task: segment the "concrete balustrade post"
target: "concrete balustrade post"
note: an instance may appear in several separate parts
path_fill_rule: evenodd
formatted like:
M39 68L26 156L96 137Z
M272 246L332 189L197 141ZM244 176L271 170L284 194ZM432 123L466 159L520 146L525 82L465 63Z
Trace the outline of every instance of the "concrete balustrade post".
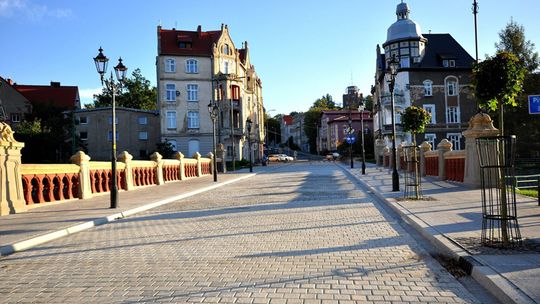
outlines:
M126 187L126 191L134 190L135 186L133 181L133 177L132 162L133 156L126 151L124 151L118 155L118 161L123 162L125 165L124 171Z
M180 152L176 152L174 156L175 159L179 160L179 179L181 180L185 180L186 178L184 164L184 155Z
M447 152L452 151L452 143L446 139L444 139L437 145L438 157L439 174L438 178L441 180L445 180L446 178L446 171L444 154Z
M226 173L227 169L226 166L225 149L224 145L220 143L220 144L217 145L216 150L216 157L221 160L220 165L218 168L221 173Z
M387 146L386 145L383 149L383 166L386 167L391 168L392 164L392 161L390 155L390 148ZM389 160L386 164L387 155Z
M401 165L401 160L404 154L404 152L403 147L407 144L404 142L397 147L397 160L396 169L399 170L403 169Z
M201 159L201 154L199 152L195 152L195 154L193 156L194 160L195 158L197 162L197 177L201 177L202 176Z
M375 143L375 152L376 162L377 166L383 166L384 160L384 149L386 145L384 140L382 139L377 139Z
M491 117L487 114L483 113L478 113L469 119L469 125L468 129L461 133L465 136L465 162L464 183L476 187L480 187L481 183L480 178L480 167L476 144L476 138L483 137L496 136L499 134L499 130L494 127Z
M213 175L214 169L214 156L212 152L210 152L207 154L207 158L211 159L210 160L210 175Z
M156 164L154 168L155 168L155 175L156 179L155 181L157 185L161 185L165 184L163 176L163 165L164 163L162 155L157 152L155 152L151 154L150 159Z
M16 141L13 136L13 132L10 126L5 123L0 123L0 163L0 215L4 215L22 212L27 210L23 192L23 188L21 170L21 150L24 146L24 143Z
M90 168L89 163L91 158L82 151L80 151L71 156L70 161L74 164L78 165L80 169L79 170L79 199L87 199L93 197L90 175Z
M421 176L426 176L426 172L425 155L426 152L431 151L432 145L425 141L421 143L420 148L420 172Z

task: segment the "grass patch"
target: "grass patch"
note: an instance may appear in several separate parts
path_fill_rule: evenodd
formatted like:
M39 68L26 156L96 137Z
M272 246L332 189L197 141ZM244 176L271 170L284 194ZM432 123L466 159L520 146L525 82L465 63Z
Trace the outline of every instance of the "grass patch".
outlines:
M538 190L532 189L516 189L516 193L527 196L538 198Z

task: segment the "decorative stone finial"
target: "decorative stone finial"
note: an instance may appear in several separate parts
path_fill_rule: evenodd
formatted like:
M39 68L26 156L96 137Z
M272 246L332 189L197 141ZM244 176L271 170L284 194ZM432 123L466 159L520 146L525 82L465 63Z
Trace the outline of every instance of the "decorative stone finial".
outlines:
M91 158L90 156L86 154L82 151L79 151L70 157L70 161L74 164L79 164L83 162L89 162Z
M207 158L213 159L214 155L212 152L210 152L207 154Z
M453 146L453 144L449 141L447 139L443 139L437 146L438 151L440 149L451 150Z
M201 157L201 154L199 152L195 152L193 156L193 158L198 159L202 158Z
M175 159L180 160L184 158L185 157L183 153L180 152L176 152L174 156Z
M0 126L1 142L17 142L14 138L13 134L14 134L13 130L11 128L8 124L1 122L0 121Z
M118 160L121 162L131 161L133 158L133 156L126 151L122 151L118 156Z
M423 141L420 146L421 150L425 152L426 151L430 151L432 147L432 145L426 141Z
M153 161L157 162L161 161L163 157L162 156L160 153L156 152L155 152L151 154L150 159Z

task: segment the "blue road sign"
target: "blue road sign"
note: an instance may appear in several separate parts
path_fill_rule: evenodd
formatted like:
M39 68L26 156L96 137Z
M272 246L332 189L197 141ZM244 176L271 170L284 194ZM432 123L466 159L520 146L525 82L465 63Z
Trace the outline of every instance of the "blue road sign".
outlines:
M530 95L528 96L529 104L529 114L540 114L540 95Z
M351 144L355 142L356 141L356 137L353 135L348 135L346 138L346 142L349 144Z

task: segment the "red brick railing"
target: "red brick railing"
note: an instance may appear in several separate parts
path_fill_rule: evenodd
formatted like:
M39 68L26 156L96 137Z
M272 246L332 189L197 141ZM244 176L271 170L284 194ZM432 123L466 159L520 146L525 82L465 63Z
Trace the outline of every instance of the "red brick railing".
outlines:
M446 152L444 155L445 166L446 180L454 181L459 182L464 182L465 160L465 151L454 151Z

